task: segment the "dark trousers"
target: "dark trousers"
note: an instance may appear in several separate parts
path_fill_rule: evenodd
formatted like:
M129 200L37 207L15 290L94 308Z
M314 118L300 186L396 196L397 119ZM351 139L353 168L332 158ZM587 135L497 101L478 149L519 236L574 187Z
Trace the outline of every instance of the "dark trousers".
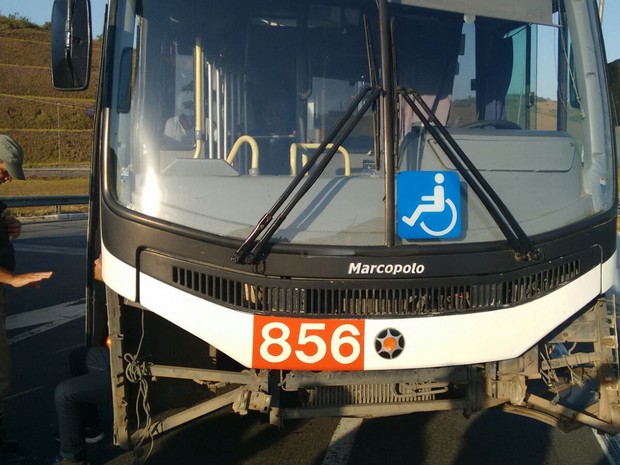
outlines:
M60 383L55 390L54 400L56 409L61 445L60 450L62 458L74 461L84 460L86 456L84 429L88 426L95 426L98 421L98 408L111 409L112 401L112 392L111 388L109 350L105 347L87 347L74 350L70 356L71 373L72 377Z
M0 419L2 418L3 412L3 400L9 394L11 371L11 362L8 342L6 330L6 294L4 285L0 284Z

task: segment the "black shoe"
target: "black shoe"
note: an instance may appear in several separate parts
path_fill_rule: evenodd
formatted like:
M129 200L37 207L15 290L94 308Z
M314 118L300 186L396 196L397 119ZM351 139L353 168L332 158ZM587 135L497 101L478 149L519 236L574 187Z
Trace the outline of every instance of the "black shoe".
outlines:
M85 427L85 444L94 444L98 443L103 439L104 435L99 427ZM58 442L60 442L60 438L59 431L55 429L54 434L54 439Z
M99 427L85 427L85 442L88 444L95 444L100 442L104 438L104 434Z

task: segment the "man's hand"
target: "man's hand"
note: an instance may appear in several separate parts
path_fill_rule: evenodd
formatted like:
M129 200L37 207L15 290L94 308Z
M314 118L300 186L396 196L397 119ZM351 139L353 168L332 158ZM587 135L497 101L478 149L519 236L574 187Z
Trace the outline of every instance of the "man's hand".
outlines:
M51 277L53 273L50 271L46 272L31 272L22 274L14 275L9 279L8 279L6 283L14 287L21 287L29 285L36 287L40 287L40 282Z
M101 255L94 261L94 267L93 271L94 279L103 282L102 270L102 266Z

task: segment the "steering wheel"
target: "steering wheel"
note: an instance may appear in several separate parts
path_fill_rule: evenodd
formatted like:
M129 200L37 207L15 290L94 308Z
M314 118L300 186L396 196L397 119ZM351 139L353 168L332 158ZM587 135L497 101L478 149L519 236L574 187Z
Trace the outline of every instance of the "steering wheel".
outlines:
M480 120L460 126L460 128L473 129L493 128L496 129L522 129L519 125L511 121L505 120Z

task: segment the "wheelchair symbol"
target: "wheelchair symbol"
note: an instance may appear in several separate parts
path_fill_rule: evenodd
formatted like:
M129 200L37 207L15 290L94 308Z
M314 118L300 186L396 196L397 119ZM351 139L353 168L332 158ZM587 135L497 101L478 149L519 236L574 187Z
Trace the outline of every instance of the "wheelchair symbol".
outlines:
M441 173L436 173L434 177L435 184L432 195L422 195L420 200L423 202L417 205L411 216L402 215L401 221L411 227L416 224L422 215L431 213L440 214L445 217L446 205L450 210L451 219L447 227L440 230L431 229L422 219L419 223L419 227L428 235L434 237L439 237L447 235L453 230L457 223L458 215L457 209L453 201L449 198L445 198L445 190L442 184L446 177Z

